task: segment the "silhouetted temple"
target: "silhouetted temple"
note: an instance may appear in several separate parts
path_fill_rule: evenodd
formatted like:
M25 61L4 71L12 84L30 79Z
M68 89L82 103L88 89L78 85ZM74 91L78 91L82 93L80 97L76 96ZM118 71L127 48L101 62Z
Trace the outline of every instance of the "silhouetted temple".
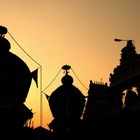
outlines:
M93 83L91 80L88 93L88 97L86 107L84 114L83 120L85 124L86 135L89 139L93 138L94 139L108 139L112 140L125 139L135 139L140 136L139 135L139 131L140 131L138 128L140 124L140 100L139 96L140 80L140 55L136 53L135 47L132 40L128 40L126 46L121 50L121 54L120 65L118 65L110 75L110 85L104 84L99 84Z
M24 105L30 86L32 77L29 69L25 62L18 57L18 56L14 54L9 51L11 47L11 46L8 40L4 38L6 33L7 33L7 28L0 26L0 75L0 126L1 134L3 134L5 139L10 135L16 135L17 131L23 128L27 120L31 119L33 117L33 113Z
M50 130L46 129L41 126L34 128L26 126L26 122L32 119L33 115L32 111L24 104L26 100L31 83L32 78L32 74L24 61L16 55L10 52L11 45L7 39L5 38L5 34L8 32L6 27L0 26L0 97L0 138L7 139L20 139L43 140L57 140L64 139L68 140L75 139L98 140L115 140L136 139L140 138L140 131L139 127L140 123L140 55L136 51L133 40L125 40L127 43L125 47L121 51L121 56L119 65L114 68L113 72L109 76L109 84L101 82L93 82L90 80L88 92L88 96L86 98L83 94L77 87L73 85L73 77L69 75L69 71L72 67L68 65L64 65L61 69L65 70L65 74L61 80L62 84L56 89L51 94L48 99L49 105L53 116L53 120L49 125ZM118 39L114 39L117 41L125 41Z
M91 80L90 83L88 94L87 103L85 109L84 116L83 114L83 119L85 131L85 139L93 139L98 140L102 139L116 140L120 139L120 127L121 129L120 122L120 110L116 101L113 91L110 90L108 85L103 83L93 83ZM115 135L115 139L114 137Z
M52 122L51 122L49 126L53 131L57 138L64 139L71 139L73 135L75 136L75 133L77 133L77 130L80 129L81 123L81 118L85 103L85 98L81 91L73 85L73 79L69 74L68 76L68 71L70 68L70 66L66 65L62 67L66 72L65 76L61 78L62 85L52 92L51 96L49 98L49 102L50 108L52 112L54 118Z
M50 128L53 132L57 139L65 138L66 139L78 139L80 138L90 140L92 139L97 140L114 140L135 139L140 135L139 131L140 131L139 127L140 123L140 99L139 95L140 89L140 55L136 53L135 47L132 40L127 40L127 44L121 51L121 56L120 63L113 71L110 75L109 79L110 83L109 85L103 83L99 83L90 81L87 100L86 104L84 105L85 97L79 97L83 94L76 94L80 91L72 86L73 79L68 74L66 70L66 75L62 79L63 85L59 87L52 93L49 99L49 103L54 119L50 124ZM83 116L80 120L80 117L84 107L84 108ZM81 121L78 124L78 119ZM74 88L74 90L71 89Z

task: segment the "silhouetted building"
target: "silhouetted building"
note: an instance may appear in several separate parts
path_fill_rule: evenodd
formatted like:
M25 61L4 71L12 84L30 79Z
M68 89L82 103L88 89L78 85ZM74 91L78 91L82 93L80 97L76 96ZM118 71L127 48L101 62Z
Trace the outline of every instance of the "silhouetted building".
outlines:
M77 87L73 85L73 78L68 74L68 70L71 68L69 65L65 65L61 68L65 71L65 75L61 78L62 85L52 92L52 93L48 99L51 111L54 118L49 125L50 131L40 126L34 129L26 126L25 125L28 120L32 119L33 115L32 111L26 107L24 103L26 100L31 83L32 75L28 67L24 61L10 51L11 46L9 41L5 39L5 35L7 32L7 28L0 26L0 96L0 135L6 139L14 139L51 140L56 140L65 139L69 140L74 139L99 140L113 140L136 139L140 137L140 131L139 127L140 123L140 54L137 54L135 47L132 40L127 40L127 45L121 50L121 54L120 63L113 71L110 75L109 79L110 85L105 84L101 83L97 83L90 81L86 105L85 102L85 97L82 93ZM119 39L115 39L119 41Z
M140 55L136 53L135 48L135 47L132 42L134 42L132 40L128 40L126 46L121 50L121 54L120 65L118 65L110 75L109 79L110 81L110 86L90 82L90 86L89 88L87 102L83 118L85 130L86 134L85 134L87 139L100 139L104 140L108 139L112 140L125 139L135 139L140 136L139 132L140 132L138 128L140 124L140 99L139 95L140 87ZM136 90L134 92L133 90L134 86Z
M10 51L11 46L9 41L5 38L4 39L6 32L7 34L7 28L0 26L0 75L0 113L1 111L0 120L0 128L1 132L7 132L7 135L12 132L13 135L19 132L15 130L19 130L24 126L27 120L32 118L33 117L33 113L23 104L26 100L30 86L32 77L31 78L31 73L28 67L25 62L16 55L11 52Z
M121 54L120 65L118 65L115 69L114 67L113 73L111 73L109 78L110 82L110 86L114 88L116 87L118 90L123 91L130 88L134 87L138 88L137 89L138 92L140 88L140 58L140 54L137 54L135 47L132 40L128 40L127 43L127 45L121 50Z
M75 134L73 133L77 133L78 136L78 132L80 128L81 122L81 118L85 103L85 98L81 91L73 85L73 79L69 74L68 76L68 72L66 70L66 75L61 79L62 85L59 87L54 91L52 93L49 98L49 102L50 108L52 112L54 118L52 122L49 125L50 129L52 129L55 134L59 136L65 138L63 137L71 138L67 136L69 136Z
M88 93L87 104L86 104L84 113L83 118L84 125L85 131L85 139L90 140L90 139L101 140L99 139L104 140L108 139L111 140L118 140L120 137L119 130L120 132L120 113L121 113L117 104L116 104L114 95L112 91L113 90L110 90L108 85L107 84L93 83L91 80L90 82L89 89ZM118 135L115 137L114 139L114 135Z

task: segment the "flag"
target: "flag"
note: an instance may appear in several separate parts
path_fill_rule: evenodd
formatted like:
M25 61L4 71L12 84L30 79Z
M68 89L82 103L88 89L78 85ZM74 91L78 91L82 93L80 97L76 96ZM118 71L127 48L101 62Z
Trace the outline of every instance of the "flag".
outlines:
M38 69L35 70L31 73L32 77L36 84L36 85L38 89Z
M44 93L46 97L47 101L48 100L50 96Z

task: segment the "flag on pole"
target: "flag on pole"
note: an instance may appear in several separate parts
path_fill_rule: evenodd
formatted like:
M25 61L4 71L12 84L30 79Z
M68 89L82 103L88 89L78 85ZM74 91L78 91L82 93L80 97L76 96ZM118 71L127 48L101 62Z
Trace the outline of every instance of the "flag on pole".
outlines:
M35 70L31 73L32 77L36 84L36 85L38 89L38 69Z
M43 92L45 95L47 100L48 100L50 96L46 94Z

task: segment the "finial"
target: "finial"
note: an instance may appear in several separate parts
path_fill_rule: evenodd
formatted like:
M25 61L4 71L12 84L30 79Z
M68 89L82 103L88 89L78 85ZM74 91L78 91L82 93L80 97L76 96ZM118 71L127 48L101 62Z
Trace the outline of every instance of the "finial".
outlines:
M4 52L8 52L10 50L11 46L9 41L5 38L4 38L6 33L8 32L7 28L3 26L0 26L0 53L2 54Z
M62 69L65 70L66 75L69 73L68 70L71 69L71 66L70 66L66 64L67 65L62 66Z

